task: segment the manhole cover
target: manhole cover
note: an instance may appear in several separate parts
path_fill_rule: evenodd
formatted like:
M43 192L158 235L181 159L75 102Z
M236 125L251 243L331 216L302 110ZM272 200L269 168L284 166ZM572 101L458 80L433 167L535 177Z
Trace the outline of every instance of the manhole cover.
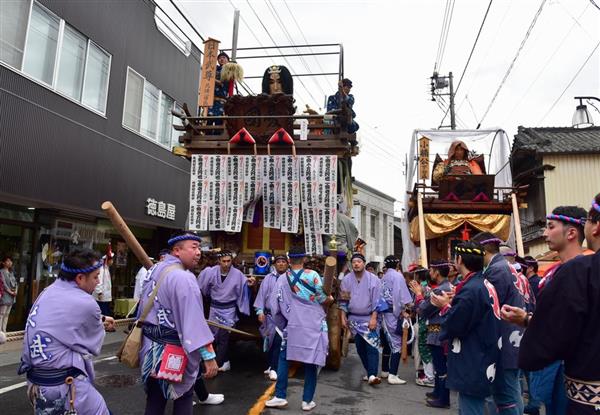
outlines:
M123 374L118 374L116 375L108 375L100 377L95 380L95 384L99 386L106 387L113 387L120 388L134 385L140 382L139 376Z

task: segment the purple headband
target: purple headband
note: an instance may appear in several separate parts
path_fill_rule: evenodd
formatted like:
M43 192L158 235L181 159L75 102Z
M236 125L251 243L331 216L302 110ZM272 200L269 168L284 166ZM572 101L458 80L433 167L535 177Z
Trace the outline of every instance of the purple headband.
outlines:
M549 214L546 217L547 220L556 220L569 223L573 223L579 225L583 225L585 222L585 218L576 218L563 215Z
M506 257L516 257L517 254L514 252L508 252L501 254Z
M597 211L598 212L600 212L600 205L594 200L593 199L592 204L593 209Z
M97 269L101 268L103 265L103 261L97 261L96 263L88 267L84 268L70 268L63 263L61 265L61 270L67 273L74 274L86 274L96 270Z
M487 239L480 242L481 245L492 244L501 244L505 242L498 238L490 238L492 239Z

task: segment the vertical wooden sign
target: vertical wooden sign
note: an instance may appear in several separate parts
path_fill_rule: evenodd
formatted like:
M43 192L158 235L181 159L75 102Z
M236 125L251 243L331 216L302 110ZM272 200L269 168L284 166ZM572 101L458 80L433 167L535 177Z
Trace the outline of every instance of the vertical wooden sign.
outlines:
M204 43L204 60L202 65L200 87L198 95L198 106L208 108L212 106L214 102L214 91L216 76L217 58L219 51L219 41L211 38L208 38Z
M429 179L429 145L430 139L424 136L419 139L419 180L425 180Z

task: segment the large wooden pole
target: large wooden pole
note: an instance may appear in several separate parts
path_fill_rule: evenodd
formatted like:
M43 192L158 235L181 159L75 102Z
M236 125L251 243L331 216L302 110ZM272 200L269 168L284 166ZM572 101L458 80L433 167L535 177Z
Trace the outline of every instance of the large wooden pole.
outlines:
M128 247L129 247L140 262L146 269L150 269L153 265L152 261L146 253L114 206L109 200L101 204L102 210L106 213L115 228L123 238Z
M523 245L522 234L518 206L517 193L512 193L511 195L513 211L513 217L515 229L515 236L517 248L517 252L519 256L524 257L524 247Z
M418 210L419 232L419 236L421 260L421 267L428 268L426 239L425 226L424 214L423 205L423 198L422 194L418 191L417 198Z
M327 295L332 295L333 287L333 282L336 277L337 269L337 261L336 257L332 256L328 256L325 260L324 279L323 287L324 291Z

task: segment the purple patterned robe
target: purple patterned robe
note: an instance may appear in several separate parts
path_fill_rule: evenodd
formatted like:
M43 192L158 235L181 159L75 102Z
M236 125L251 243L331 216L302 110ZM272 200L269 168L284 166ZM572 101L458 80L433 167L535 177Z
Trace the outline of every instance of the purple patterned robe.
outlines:
M33 305L28 317L24 335L22 357L22 369L32 368L37 369L64 369L75 367L85 374L75 378L75 409L79 414L104 415L109 413L104 399L94 387L94 371L92 358L99 355L105 335L99 307L93 297L78 287L76 283L58 279L43 291ZM68 409L67 384L49 387L39 386L40 399L46 400L45 407L52 406L52 401L57 402L67 397L64 409Z
M382 326L393 354L401 351L401 344L402 336L396 333L398 322L406 305L412 302L412 298L408 289L404 276L396 270L388 269L381 280L381 299L388 305L387 311L380 314Z
M354 272L347 274L342 281L340 290L344 293L349 294L349 301L340 301L340 308L346 312L348 316L348 324L353 336L359 334L373 347L380 348L379 330L379 326L373 331L368 330L368 325L372 312L377 310L381 294L381 283L378 277L371 273L365 270L359 284Z
M164 326L176 330L182 346L188 358L188 363L181 383L169 383L167 394L169 399L176 399L189 390L193 386L199 371L201 360L200 347L205 346L213 342L213 336L204 317L202 297L195 276L190 271L176 269L170 271L162 281L152 308L146 319L147 323ZM175 256L167 255L164 260L151 269L151 273L142 290L139 309L142 310L153 290L164 268L181 262ZM156 359L152 362L152 353L147 353L158 344L144 336L140 355L140 360L143 374L145 366L150 364L156 365Z
M264 340L263 349L265 352L269 350L277 333L275 324L270 306L270 298L275 288L277 282L280 277L286 275L286 273L280 274L275 271L266 276L261 283L254 304L255 309L261 309L266 318L259 328L261 334Z
M242 313L246 315L250 315L249 288L247 284L247 279L242 272L235 268L231 267L226 278L222 282L220 265L209 269L204 276L202 276L197 280L202 294L211 298L211 304L209 316L209 320L231 327L237 323L238 319L236 308ZM223 306L223 304L232 304L229 307ZM211 328L214 332L217 328ZM221 304L218 307L214 304Z
M286 358L290 361L296 361L325 367L325 362L328 351L329 342L327 328L326 315L324 309L316 300L312 301L303 298L293 292L290 286L290 274L289 272L277 279L274 292L270 297L270 306L276 326L283 334L282 348L286 348Z

